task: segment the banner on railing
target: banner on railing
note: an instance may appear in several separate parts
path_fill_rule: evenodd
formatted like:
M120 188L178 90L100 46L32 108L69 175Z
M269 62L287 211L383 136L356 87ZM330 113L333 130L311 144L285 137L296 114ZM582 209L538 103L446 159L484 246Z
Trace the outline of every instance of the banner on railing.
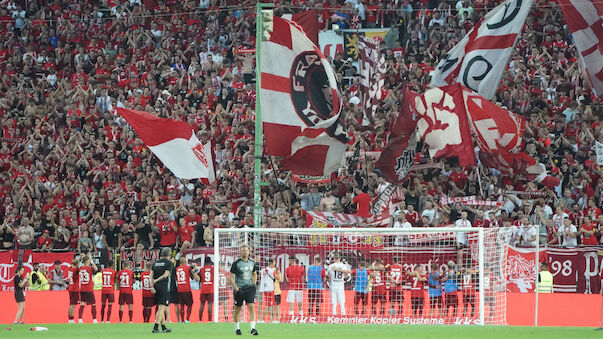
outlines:
M550 248L540 250L539 261L548 263L548 270L553 274L553 292L567 292L591 294L599 293L601 289L601 281L600 277L603 257L598 253L603 247L586 246L573 248ZM537 283L536 279L538 271L535 254L537 249L531 248L516 248L510 247L508 252L507 263L508 278L507 283L507 292L534 292Z
M38 263L42 266L45 266L47 273L54 269L54 262L57 260L61 261L61 269L64 271L71 266L71 263L74 257L73 252L33 252L29 250L25 250L22 255L24 274L31 273L34 263ZM12 250L8 251L0 251L0 291L14 291L14 278L20 255L18 250Z

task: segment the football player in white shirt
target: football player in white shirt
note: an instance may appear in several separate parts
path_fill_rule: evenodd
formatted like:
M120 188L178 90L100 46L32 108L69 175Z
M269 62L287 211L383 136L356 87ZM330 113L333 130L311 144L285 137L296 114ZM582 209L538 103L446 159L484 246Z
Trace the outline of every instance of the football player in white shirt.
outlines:
M264 306L265 306L264 310L259 309L260 315L261 313L258 323L263 323L265 318L266 312L270 319L274 322L279 320L275 318L275 307L276 305L274 292L275 290L275 281L279 273L277 268L276 268L274 259L270 258L268 261L268 266L263 269L260 274L261 275L260 286L260 292L263 293Z
M337 304L341 305L340 306L341 315L346 315L345 306L345 298L344 279L347 274L351 274L352 272L347 265L341 262L341 256L339 253L335 253L334 257L334 261L328 268L328 273L330 285L331 300L332 306L332 314L337 316Z

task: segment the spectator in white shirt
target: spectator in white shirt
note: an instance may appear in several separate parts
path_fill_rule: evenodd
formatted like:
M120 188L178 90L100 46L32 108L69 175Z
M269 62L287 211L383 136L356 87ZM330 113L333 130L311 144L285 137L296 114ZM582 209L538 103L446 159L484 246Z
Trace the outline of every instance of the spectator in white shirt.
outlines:
M558 234L562 241L562 245L565 247L577 247L577 242L578 232L576 226L571 224L569 217L565 217L563 220L563 226L558 230Z
M439 216L437 215L437 211L433 206L433 202L429 201L428 201L426 202L425 203L425 207L422 213L421 212L421 217L427 217L429 218L429 222L435 225L435 219Z
M522 218L522 226L520 227L521 241L521 246L528 247L534 247L537 245L538 237L538 229L534 224L530 224L527 217Z
M457 250L458 265L462 265L464 263L463 258L463 249L468 246L468 238L466 232L457 232L456 236L457 240L456 246ZM460 213L461 219L456 220L455 224L457 228L468 228L472 227L471 222L467 218L468 215L466 211Z
M393 228L409 229L413 226L406 220L406 216L404 212L400 211L395 219L395 220L393 224ZM394 241L394 245L399 246L403 245L403 244L407 243L408 237L409 236L403 235L397 235Z

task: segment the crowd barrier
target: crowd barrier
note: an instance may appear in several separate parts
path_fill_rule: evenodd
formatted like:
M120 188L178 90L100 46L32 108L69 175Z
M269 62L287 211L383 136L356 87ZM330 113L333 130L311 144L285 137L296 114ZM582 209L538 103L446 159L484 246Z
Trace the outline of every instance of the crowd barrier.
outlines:
M557 293L553 294L539 294L538 326L569 326L596 327L599 323L599 315L602 295L590 294ZM68 293L64 291L31 291L26 293L25 322L29 324L58 323L67 323ZM534 326L534 306L535 296L531 293L517 293L507 292L507 321L510 326ZM12 323L17 309L13 293L9 292L0 292L0 305L4 305L0 314L0 323L5 324ZM134 291L134 322L142 323L141 291ZM193 291L194 301L191 322L198 322L199 292ZM92 323L90 311L88 305L85 309L83 320L87 323ZM114 303L111 322L118 322L117 311L118 305ZM281 314L286 315L288 311L288 304L284 302L281 305ZM347 291L346 300L353 300L352 291ZM96 301L100 301L100 291L96 291ZM172 320L176 322L176 316L172 307ZM323 308L327 313L329 309L326 303ZM283 300L286 300L286 291L283 291ZM100 303L97 305L100 320ZM350 302L348 307L352 307Z

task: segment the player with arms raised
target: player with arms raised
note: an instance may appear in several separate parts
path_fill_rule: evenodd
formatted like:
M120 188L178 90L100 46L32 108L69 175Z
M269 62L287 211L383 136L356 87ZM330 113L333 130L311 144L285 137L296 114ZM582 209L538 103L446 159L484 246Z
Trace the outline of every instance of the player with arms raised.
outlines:
M152 291L152 270L151 272L152 264L150 263L146 263L146 271L142 272L140 276L142 288L142 301L143 311L142 310L143 317L143 321L147 324L150 320L151 315L152 311L152 308L155 304L155 297Z
M92 262L90 253L83 258L83 265L78 270L80 297L79 319L79 323L83 323L82 319L85 305L87 304L91 306L91 312L93 320L93 323L98 323L96 316L97 316L95 298L93 291L94 284L93 279L94 274L97 270L97 266Z
M134 274L130 267L130 263L126 261L122 261L122 267L123 269L118 272L118 276L119 288L120 291L119 296L119 320L121 324L123 317L123 308L126 303L128 306L130 323L134 322L133 321L133 300L132 287L134 276Z
M79 258L74 258L71 267L67 270L65 278L69 285L68 288L69 299L68 318L69 318L68 323L75 323L74 319L75 307L79 302L80 298L79 291L79 281L78 270L80 262Z
M424 285L428 280L421 265L417 265L414 271L406 273L411 279L411 302L412 312L413 316L420 317L424 316L423 315L424 300L425 290L424 292L425 286Z
M264 322L266 312L274 323L279 319L275 317L275 308L276 304L275 295L275 283L277 279L277 270L274 259L270 258L268 261L268 266L261 270L260 275L260 291L262 295L264 302L264 309L259 309L260 316L257 322Z
M391 284L390 289L390 298L389 296L390 304L390 315L395 315L396 313L395 304L397 304L397 314L401 316L403 309L403 303L404 299L403 290L403 286L406 281L406 275L402 266L399 262L399 258L395 255L393 259L393 264L389 267L388 278Z
M308 281L307 285L308 289L308 298L309 304L308 315L313 315L313 314L317 316L321 314L320 306L322 303L322 294L324 283L326 280L326 274L324 269L322 265L320 256L316 255L314 258L314 264L309 267L307 275L308 277Z
M214 295L214 268L213 263L209 257L205 257L204 264L199 270L200 282L200 298L199 321L202 322L205 305L207 303L208 322L212 322L212 318Z
M366 308L368 300L369 288L369 284L372 280L366 267L366 263L364 260L360 260L358 266L352 273L355 277L354 286L354 310L355 314L359 314L358 311L359 305L362 301L362 315L366 314Z
M428 281L430 304L430 316L433 317L437 306L439 310L439 316L442 317L443 313L443 299L442 284L441 280L443 275L438 266L439 264L433 263L431 267L431 271L428 276Z
M300 315L303 315L303 309L302 305L303 295L303 282L305 279L305 270L303 266L299 264L299 260L293 257L289 257L289 265L285 271L285 276L286 280L289 284L289 289L287 293L287 301L289 304L289 315L294 315L294 306L297 301L298 311Z
M376 258L372 266L371 271L371 275L373 282L373 288L371 298L372 314L377 315L376 305L379 301L380 307L380 314L383 315L385 314L385 305L387 301L386 274L386 269L382 262L382 258Z
M190 283L191 274L195 280L200 281L199 276L195 273L196 269L186 264L186 257L180 257L179 261L179 265L176 269L176 280L178 295L178 300L180 316L181 321L188 323L190 322L190 317L192 309L193 300ZM185 306L186 308L186 321L185 318Z
M330 286L331 300L332 306L332 314L337 316L337 306L339 303L341 315L346 315L345 304L345 298L344 279L347 274L351 274L353 272L348 269L347 265L341 262L341 256L339 253L335 253L333 259L334 262L329 266L328 271L329 280Z
M114 298L116 275L116 271L112 268L112 261L109 261L108 265L101 272L102 285L101 300L101 324L106 319L104 318L106 305L108 304L107 312L106 323L110 323L110 319L112 311L112 306L114 302Z
M255 310L255 298L257 279L257 267L255 262L249 258L250 250L248 246L245 245L240 248L240 258L235 261L231 267L229 279L230 283L234 290L234 309L233 316L235 324L235 335L241 335L240 326L240 315L243 302L245 302L249 313L251 329L251 335L258 335L258 332L255 328L256 319Z
M466 317L469 315L469 308L471 305L471 317L474 317L475 313L475 309L476 291L474 283L474 279L478 277L476 276L478 271L470 268L466 268L468 269L463 270L462 279L462 291L463 296L462 300L463 304L463 316Z

